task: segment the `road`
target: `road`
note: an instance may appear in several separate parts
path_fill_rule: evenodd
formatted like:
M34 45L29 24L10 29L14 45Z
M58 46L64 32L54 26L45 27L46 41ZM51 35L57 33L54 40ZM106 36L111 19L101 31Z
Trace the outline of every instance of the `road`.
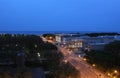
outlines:
M109 78L107 75L102 72L98 70L94 67L93 67L89 64L83 60L83 58L77 56L72 52L60 46L57 46L60 51L60 53L61 51L64 56L65 60L69 62L69 64L70 62L72 66L73 65L79 72L80 70L81 76L80 78ZM54 44L54 42L51 42L50 40L50 42ZM48 39L47 41L49 42Z
M81 75L81 78L109 78L107 75L98 70L94 67L89 64L83 60L83 58L77 56L73 53L59 46L59 49L63 54L65 58L65 60L66 60L73 65L76 69L80 71Z

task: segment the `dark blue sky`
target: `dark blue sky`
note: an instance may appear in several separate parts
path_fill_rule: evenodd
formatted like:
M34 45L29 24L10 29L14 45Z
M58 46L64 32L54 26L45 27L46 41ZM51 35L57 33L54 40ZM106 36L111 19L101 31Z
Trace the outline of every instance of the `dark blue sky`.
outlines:
M58 31L62 30L67 31L120 31L120 0L0 0L0 31L18 30L27 31L40 31Z

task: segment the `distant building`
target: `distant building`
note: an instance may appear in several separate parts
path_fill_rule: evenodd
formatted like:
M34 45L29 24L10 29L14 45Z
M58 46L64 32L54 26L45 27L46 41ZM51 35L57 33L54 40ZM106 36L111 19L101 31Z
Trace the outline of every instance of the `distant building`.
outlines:
M89 49L96 50L103 50L105 45L111 42L115 41L115 40L114 36L99 36L97 37L82 37L80 38L84 39L88 46L89 45L90 46Z
M62 35L56 35L55 38L56 42L61 43L63 41L61 39Z
M104 36L92 37L87 36L83 36L77 35L79 36L74 36L71 34L66 34L68 35L64 34L59 34L61 35L56 35L56 42L57 42L71 48L85 48L89 50L89 49L98 50L103 50L104 46L105 45L116 40L120 40L120 36L106 36L108 35Z
M115 40L120 40L120 36L115 36Z
M97 44L98 42L98 44L102 43L107 44L114 41L116 39L113 37L106 36L108 37L102 36L97 36L99 37L94 37L82 38L83 39L87 42L85 43L92 44Z
M82 48L84 45L84 40L80 38L80 37L75 35L74 37L72 34L68 35L63 34L65 35L57 35L56 38L56 42L57 42L66 47L71 48Z
M70 48L82 48L84 45L84 41L82 40L78 40L76 41L72 41L66 42L66 44L65 45Z

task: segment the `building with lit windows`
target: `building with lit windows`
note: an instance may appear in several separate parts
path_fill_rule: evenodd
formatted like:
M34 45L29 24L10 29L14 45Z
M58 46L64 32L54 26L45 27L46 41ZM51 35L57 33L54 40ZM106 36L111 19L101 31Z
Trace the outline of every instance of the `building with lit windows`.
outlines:
M120 40L120 36L100 36L96 37L82 36L78 35L66 34L68 35L64 34L59 34L61 35L56 35L56 42L60 43L61 45L66 47L73 48L83 48L97 50L101 50L105 48L103 47L107 44L116 40Z

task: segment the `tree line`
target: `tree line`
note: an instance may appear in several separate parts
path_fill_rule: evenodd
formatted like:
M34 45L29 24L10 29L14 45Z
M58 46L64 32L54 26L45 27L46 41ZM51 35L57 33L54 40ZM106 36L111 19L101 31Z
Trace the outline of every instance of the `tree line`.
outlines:
M106 45L105 46L104 51L97 51L93 50L89 52L86 52L86 56L85 56L88 60L88 62L92 64L96 64L98 68L105 72L111 72L111 73L115 70L116 70L120 73L120 60L119 62L120 58L120 41L115 41L110 43ZM118 78L120 78L120 74L118 74L117 73ZM115 73L114 74L115 76Z
M34 66L32 67L41 67L46 70L51 72L45 76L48 78L50 78L52 75L52 78L63 78L63 77L66 78L69 76L71 76L71 78L75 78L76 74L78 74L78 73L74 67L69 64L70 63L65 64L61 61L63 61L63 55L59 52L57 47L51 43L47 42L44 42L40 36L34 35L17 34L1 34L0 37L0 60L6 59L10 59L15 62L18 60L16 60L17 56L17 53L24 52L25 54L25 61L26 59L25 65L29 67L32 65ZM39 59L40 59L43 58L47 60L40 62ZM39 52L40 56L40 57L37 55ZM7 75L11 74L6 72L7 74ZM34 59L33 61L29 61L33 59ZM24 77L20 77L18 78L22 78ZM68 68L66 67L69 67L69 70ZM64 75L62 73L64 72ZM61 75L62 75L63 75L62 77ZM67 68L67 71L66 69ZM19 73L20 75L20 72Z
M119 33L111 32L109 33L86 33L85 35L92 37L103 36L109 36L120 35Z

